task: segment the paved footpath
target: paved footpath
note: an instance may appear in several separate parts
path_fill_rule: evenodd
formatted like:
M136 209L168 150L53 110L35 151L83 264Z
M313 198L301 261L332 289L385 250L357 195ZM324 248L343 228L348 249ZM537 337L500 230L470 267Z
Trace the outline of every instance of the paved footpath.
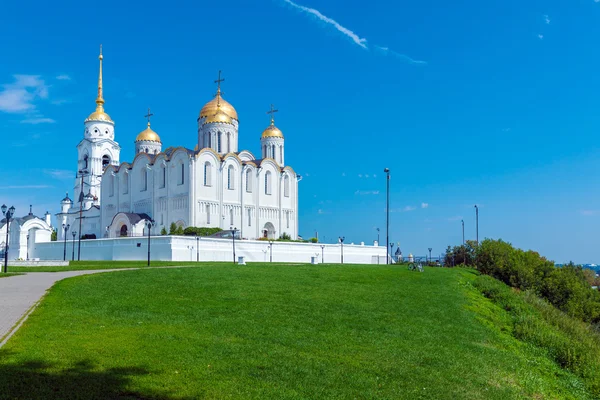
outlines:
M14 276L4 278L0 278L0 347L2 347L7 341L17 330L45 294L56 282L66 278L97 273L121 271L134 270L140 268L124 268L122 269L88 270L82 271L50 272L35 272Z

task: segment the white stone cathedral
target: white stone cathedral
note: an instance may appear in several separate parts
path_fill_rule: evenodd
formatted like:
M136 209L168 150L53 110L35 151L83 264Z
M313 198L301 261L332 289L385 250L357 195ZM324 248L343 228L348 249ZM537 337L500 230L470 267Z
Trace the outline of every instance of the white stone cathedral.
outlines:
M249 150L238 151L239 118L236 109L221 96L219 76L217 94L201 110L198 117L198 144L194 150L172 146L163 151L160 136L151 128L149 120L146 128L135 139L135 155L132 162L120 162L120 146L115 140L115 123L104 110L102 71L103 56L101 51L96 110L85 120L84 138L78 145L78 161L73 200L67 195L61 202L61 211L57 216L59 238L63 238L64 232L60 227L69 223L72 230L91 238L99 238L143 235L146 219L152 219L156 222L151 234L156 235L174 223L179 227L218 227L226 230L237 228L243 239L277 238L285 234L296 240L298 236L298 182L300 178L291 167L284 165L284 135L275 125L271 108L271 124L261 134L261 158L257 159Z

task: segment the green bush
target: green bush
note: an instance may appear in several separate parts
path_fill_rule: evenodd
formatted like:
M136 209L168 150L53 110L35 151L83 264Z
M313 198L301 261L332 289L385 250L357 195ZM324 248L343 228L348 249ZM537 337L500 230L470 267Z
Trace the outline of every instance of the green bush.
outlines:
M474 286L495 303L510 313L513 323L512 335L523 341L544 349L560 366L574 373L582 378L589 389L596 395L600 395L600 334L589 325L565 314L539 297L531 290L519 293L509 287L503 283L489 276L480 276L474 282Z
M57 230L54 228L53 227L51 234L51 241L57 241Z
M285 233L282 233L279 239L284 240L291 240L291 236L287 233L283 232Z
M444 265L449 267L462 265L463 266L473 266L475 263L475 255L476 241L466 241L465 245L450 247L447 248L444 261Z
M160 232L160 235L167 235L167 231L165 227L163 227Z
M222 229L217 227L188 227L183 230L183 234L187 236L198 236L205 237L210 236L221 231L222 231Z
M170 225L169 231L169 235L175 235L177 231L177 226L173 221Z
M313 243L318 243L318 238L314 237L310 239L310 242Z

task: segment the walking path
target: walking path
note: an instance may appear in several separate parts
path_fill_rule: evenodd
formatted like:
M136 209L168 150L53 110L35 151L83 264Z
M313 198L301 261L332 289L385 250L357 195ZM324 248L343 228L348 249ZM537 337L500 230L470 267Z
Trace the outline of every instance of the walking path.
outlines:
M14 276L4 278L0 278L0 346L1 348L18 329L37 305L48 290L58 281L67 278L84 275L108 272L135 270L140 268L124 268L120 269L89 270L79 271L53 272L35 272ZM181 268L181 266L163 267L164 268Z

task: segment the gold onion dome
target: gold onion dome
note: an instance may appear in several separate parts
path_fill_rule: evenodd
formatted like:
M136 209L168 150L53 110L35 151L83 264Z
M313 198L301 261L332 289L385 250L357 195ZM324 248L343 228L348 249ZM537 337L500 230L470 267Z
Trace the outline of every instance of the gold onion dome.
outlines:
M238 116L236 110L232 105L222 98L221 93L219 88L217 92L213 99L204 105L200 112L199 118L202 118L216 115L220 109L224 114L232 119L238 120Z
M136 138L136 142L141 141L149 141L161 143L161 141L159 135L154 131L150 128L150 124L148 121L148 125L147 127L144 131L140 132Z
M261 136L263 138L271 137L275 137L284 138L282 131L274 125L274 121L272 119L271 124L271 125L264 130Z
M103 104L104 106L103 92L102 69L103 56L102 53L102 47L100 47L100 53L99 57L100 63L98 85L98 93L96 101L97 106L95 111L89 115L85 122L94 121L98 121L114 123L108 114L104 111Z
M224 110L219 106L214 114L207 116L203 124L216 123L221 123L232 124L232 118L224 112Z

